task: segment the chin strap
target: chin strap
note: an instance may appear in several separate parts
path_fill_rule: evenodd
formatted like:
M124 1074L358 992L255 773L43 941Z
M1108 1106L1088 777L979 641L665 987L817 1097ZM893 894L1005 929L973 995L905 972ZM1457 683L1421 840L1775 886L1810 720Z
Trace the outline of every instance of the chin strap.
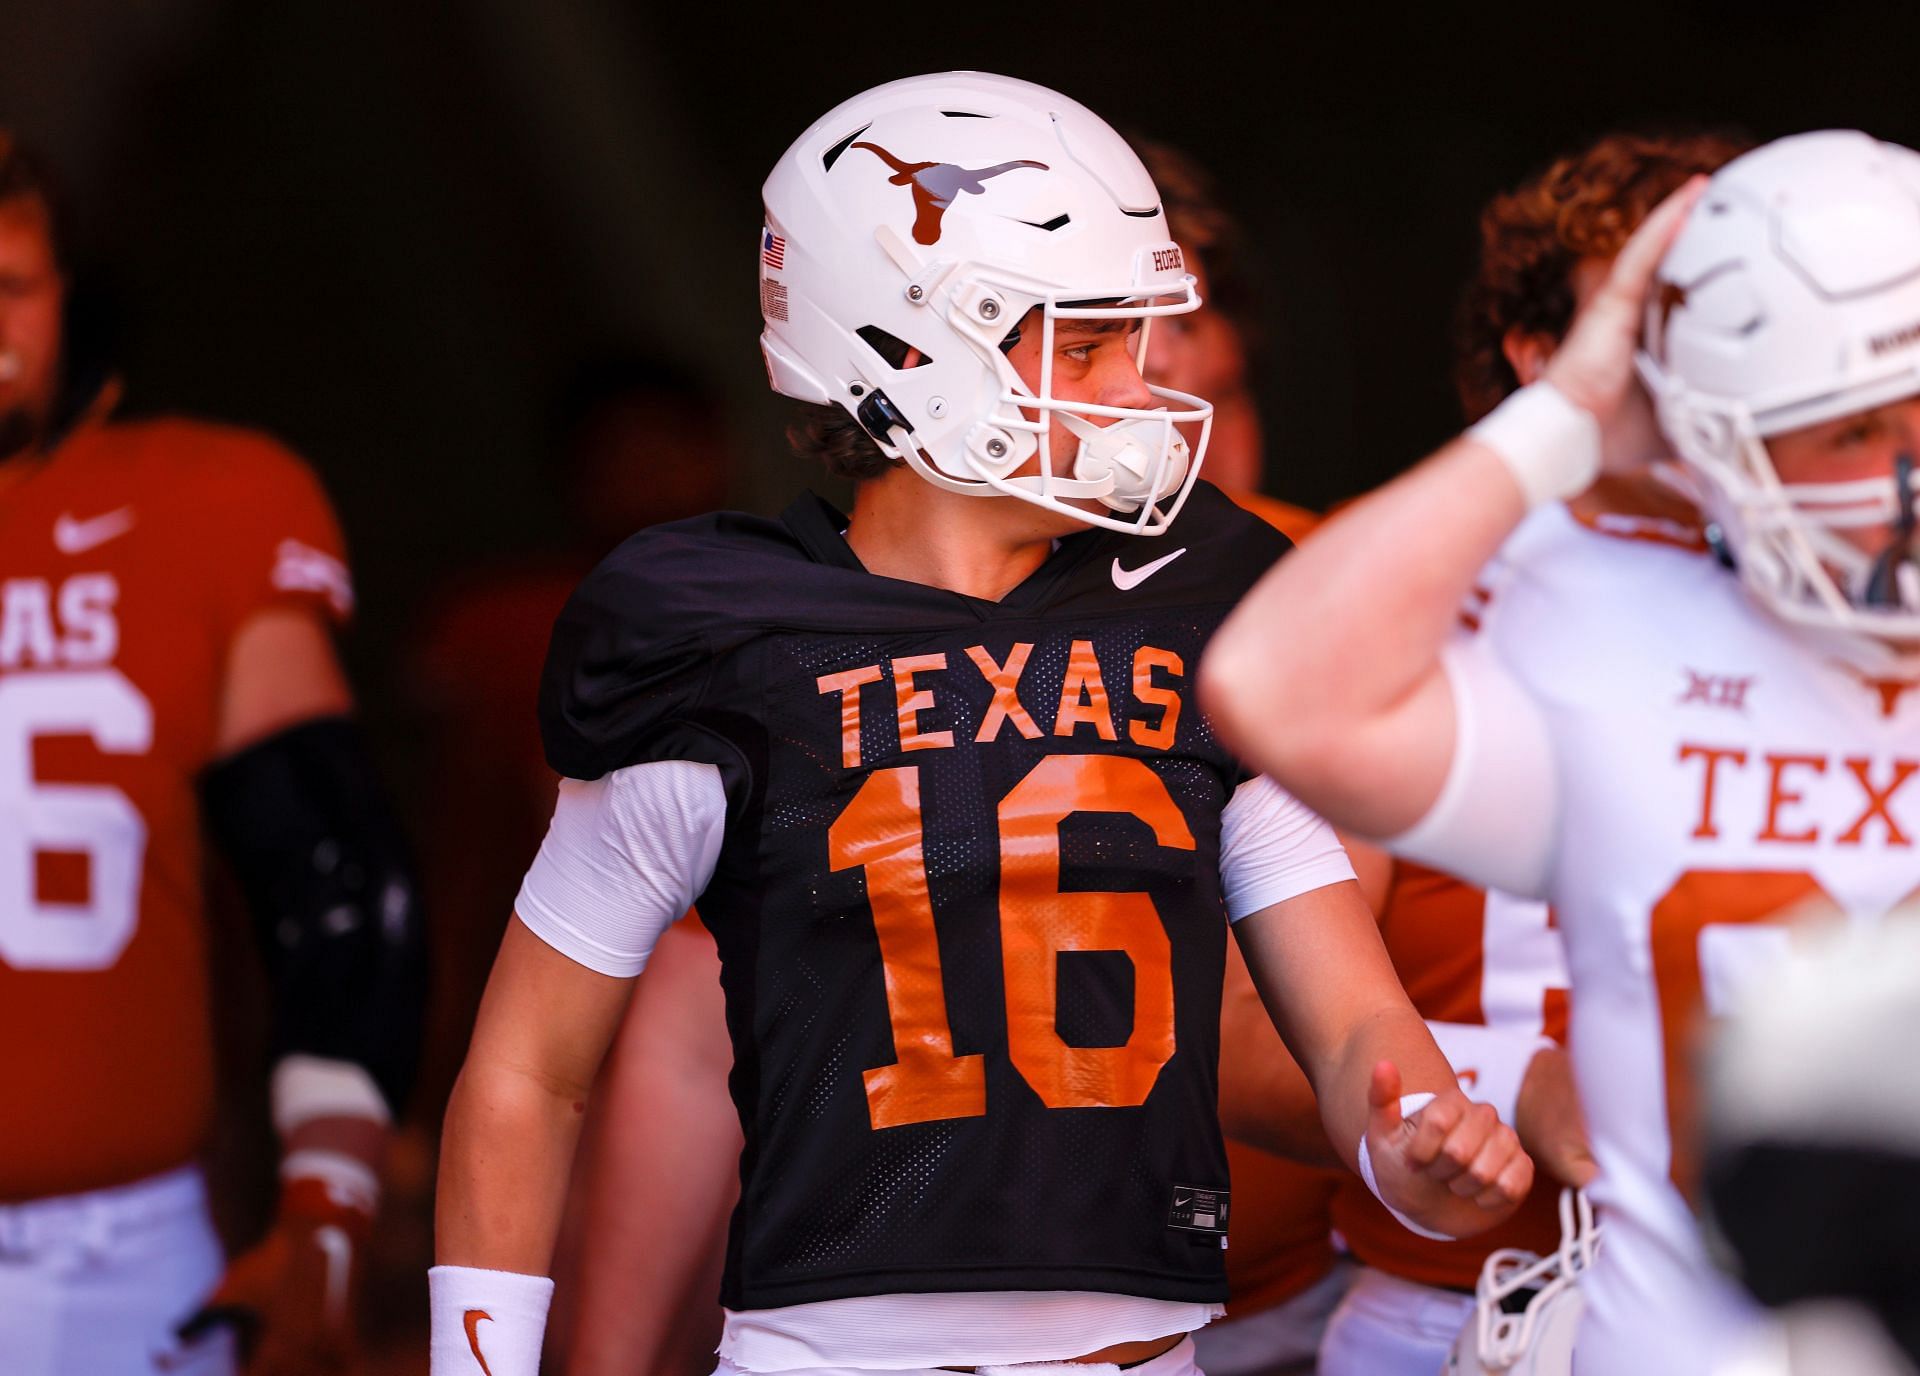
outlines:
M1863 598L1867 605L1920 611L1920 547L1916 546L1916 518L1914 484L1914 459L1910 452L1901 452L1894 463L1899 514L1891 526L1891 541L1874 562L1865 584Z
M1168 422L1150 417L1127 418L1100 427L1066 411L1058 415L1063 427L1081 441L1071 464L1075 480L1096 484L1101 489L1092 494L1111 509L1122 512L1136 512L1144 500L1156 500L1178 490L1188 470L1188 452L1184 437ZM1156 488L1152 482L1164 453L1167 482Z

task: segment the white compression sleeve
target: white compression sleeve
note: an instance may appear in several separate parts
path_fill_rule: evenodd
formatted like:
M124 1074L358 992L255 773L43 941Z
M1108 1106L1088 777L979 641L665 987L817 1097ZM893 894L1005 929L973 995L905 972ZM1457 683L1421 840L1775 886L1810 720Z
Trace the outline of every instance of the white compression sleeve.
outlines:
M1333 829L1315 813L1263 775L1241 783L1228 803L1221 818L1221 881L1231 922L1300 894L1355 877L1351 862Z
M616 977L632 977L642 970L660 933L685 913L712 878L726 824L726 794L715 766L679 760L633 765L589 782L562 779L549 832L524 880L514 909L523 923L553 947L591 969Z
M1555 860L1559 822L1557 762L1542 710L1482 638L1452 641L1442 652L1455 710L1454 750L1442 791L1425 816L1401 834L1379 840L1386 849L1478 885L1525 897L1542 898Z

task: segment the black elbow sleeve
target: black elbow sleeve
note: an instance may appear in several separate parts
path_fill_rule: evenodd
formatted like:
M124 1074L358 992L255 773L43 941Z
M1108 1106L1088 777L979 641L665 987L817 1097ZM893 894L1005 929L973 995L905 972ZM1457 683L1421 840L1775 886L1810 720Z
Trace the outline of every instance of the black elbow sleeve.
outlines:
M345 718L323 718L298 725L213 764L201 779L201 799L209 833L231 864L253 917L273 991L275 1056L298 1053L354 1062L369 1071L397 1118L411 1086L419 1055L426 982L425 937L409 852L358 727Z

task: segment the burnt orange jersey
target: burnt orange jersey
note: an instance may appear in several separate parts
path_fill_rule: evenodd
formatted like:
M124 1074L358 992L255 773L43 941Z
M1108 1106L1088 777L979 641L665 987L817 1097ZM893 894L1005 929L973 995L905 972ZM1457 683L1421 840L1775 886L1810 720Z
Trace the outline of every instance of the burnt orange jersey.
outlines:
M1302 541L1324 518L1318 513L1291 504L1258 492L1236 491L1229 494L1238 505L1262 519L1296 543Z
M1335 1258L1331 1238L1330 1203L1340 1172L1305 1166L1229 1139L1227 1145L1233 1192L1227 1265L1230 1292L1229 1317L1242 1318L1283 1302L1309 1288L1332 1268ZM1232 500L1297 542L1305 538L1320 519L1317 514L1258 493L1234 492ZM1236 948L1229 962L1228 981L1249 979ZM1248 1054L1254 1049L1223 1043L1222 1055Z
M1391 959L1416 1009L1428 1020L1509 1028L1565 1041L1567 1013L1565 959L1545 905L1487 893L1423 866L1399 861L1381 920L1382 934ZM1489 1251L1514 1246L1544 1253L1558 1247L1557 1191L1548 1183L1538 1184L1516 1214L1498 1228L1462 1242L1440 1242L1422 1238L1401 1226L1355 1176L1346 1176L1335 1191L1332 1216L1354 1255L1364 1264L1417 1283L1472 1290ZM1472 1067L1456 1066L1464 1081Z
M239 430L177 419L111 424L99 413L0 491L0 1043L11 1049L0 1061L0 1202L109 1186L179 1165L197 1151L209 1116L213 1083L195 777L210 760L226 663L236 630L258 611L279 606L310 608L334 622L346 619L352 601L338 528L317 482L298 460L268 439Z
M1329 1204L1343 1172L1307 1166L1268 1153L1230 1138L1227 1143L1233 1201L1226 1258L1229 1287L1228 1318L1241 1319L1293 1298L1320 1280L1335 1264Z

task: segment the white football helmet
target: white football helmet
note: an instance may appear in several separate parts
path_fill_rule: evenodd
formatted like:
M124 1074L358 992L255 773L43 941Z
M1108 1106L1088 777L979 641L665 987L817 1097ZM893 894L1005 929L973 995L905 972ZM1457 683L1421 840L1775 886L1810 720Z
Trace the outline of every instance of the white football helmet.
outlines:
M1475 1314L1457 1338L1448 1359L1445 1376L1569 1376L1575 1338L1585 1303L1577 1282L1596 1257L1601 1233L1584 1192L1563 1189L1559 1202L1562 1235L1559 1250L1543 1257L1517 1248L1501 1248L1488 1256L1476 1286Z
M1051 395L1054 327L1064 319L1138 319L1134 360L1144 361L1151 318L1193 311L1201 303L1147 171L1126 143L1090 110L1044 87L996 75L960 72L905 78L855 96L816 122L779 160L763 189L767 217L760 244L762 348L773 390L807 402L838 404L855 416L887 456L906 460L921 477L948 491L1018 497L1108 529L1158 535L1170 524L1197 477L1211 426L1212 407L1198 397L1154 386L1155 409L1072 403ZM1041 307L1042 371L1037 390L1022 383L1002 350L1034 307ZM1054 414L1079 441L1074 454L1055 455L1049 434ZM1176 424L1200 427L1192 453ZM1068 503L1096 498L1112 515ZM1014 476L1037 452L1038 474Z
M1640 369L1655 399L1664 429L1748 589L1772 612L1792 623L1886 641L1920 641L1920 549L1912 540L1914 477L1908 464L1893 479L1783 485L1763 440L1920 393L1920 154L1850 131L1828 131L1783 138L1744 155L1719 170L1662 263L1648 307ZM1875 561L1837 534L1840 530L1885 524L1896 532L1889 552Z

